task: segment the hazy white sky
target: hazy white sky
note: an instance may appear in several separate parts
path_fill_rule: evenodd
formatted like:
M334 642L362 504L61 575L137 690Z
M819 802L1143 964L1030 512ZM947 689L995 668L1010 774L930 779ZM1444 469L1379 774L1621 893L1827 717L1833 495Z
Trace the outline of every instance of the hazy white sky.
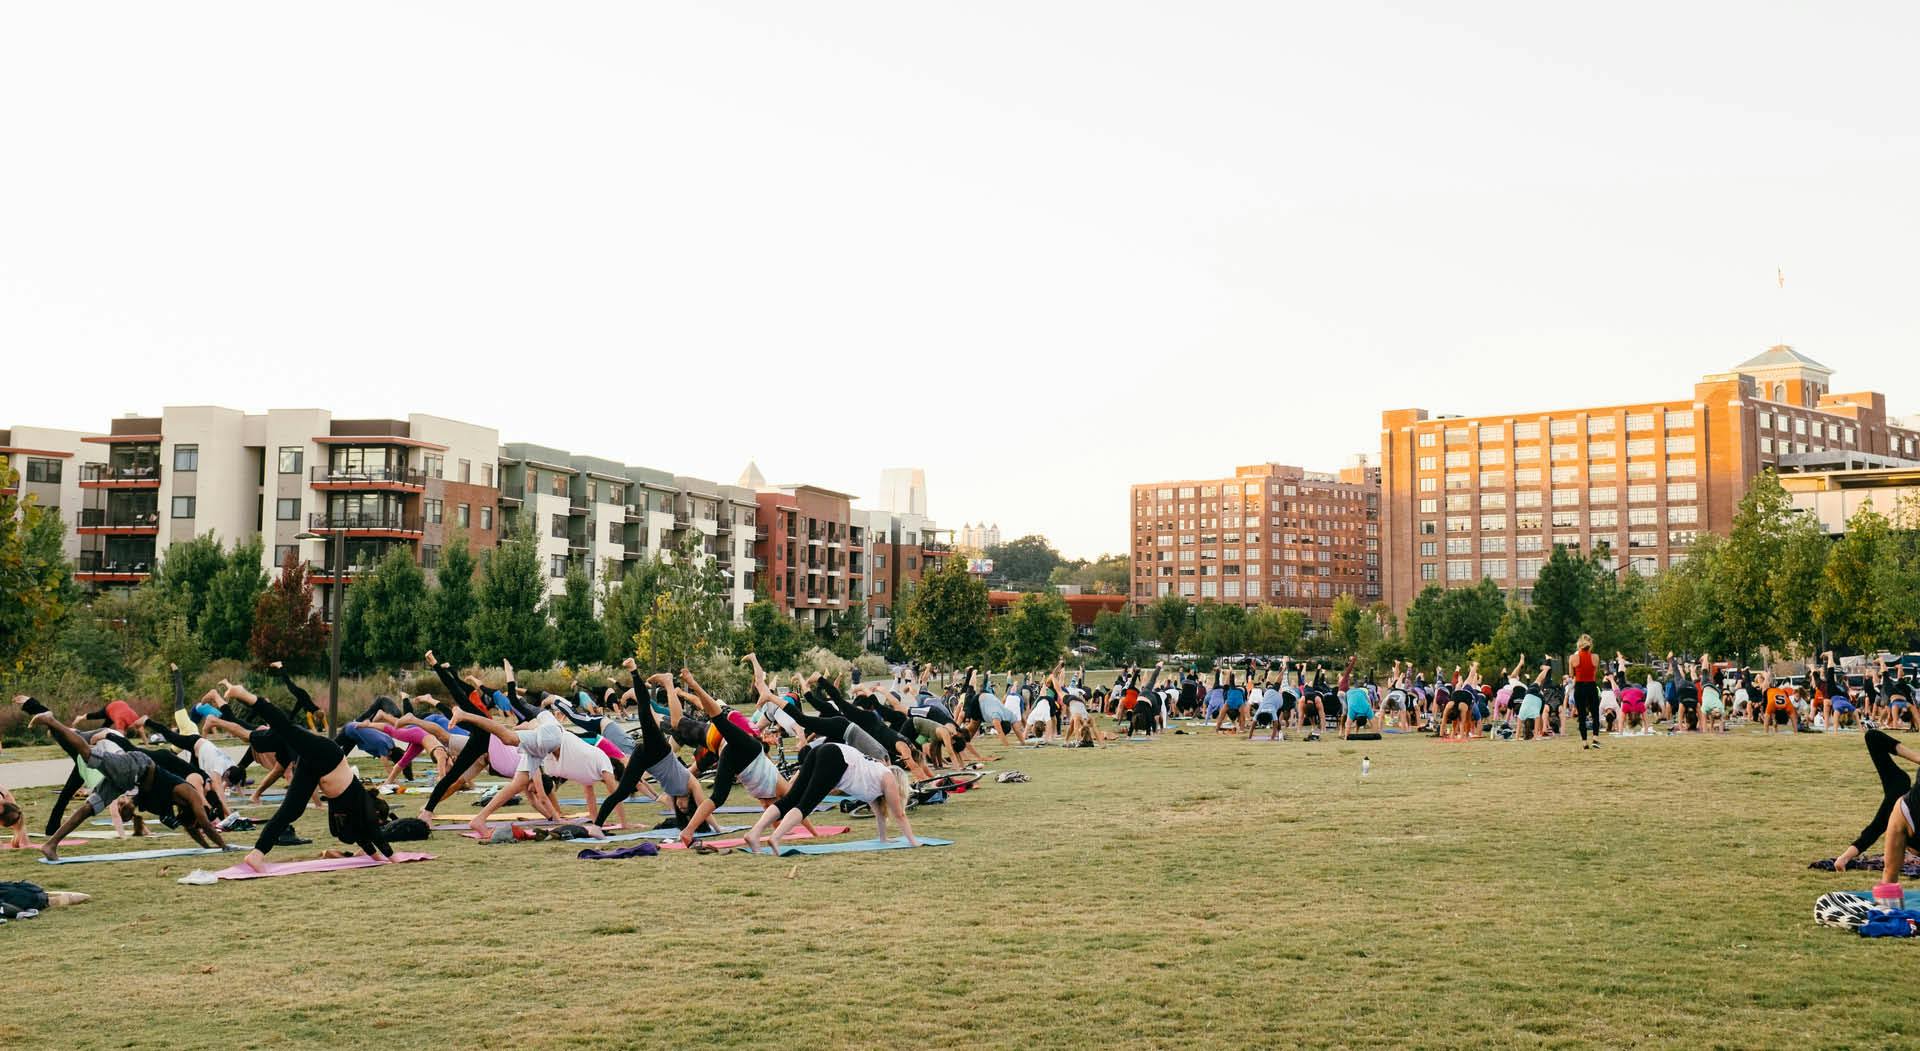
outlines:
M806 480L872 497L882 466L925 466L936 517L1046 533L1071 555L1124 549L1127 484L1275 459L1328 469L1377 446L1381 408L1492 411L1666 397L1783 339L1837 370L1836 387L1886 390L1897 413L1920 413L1918 279L1920 10L1910 4L1493 4L1061 3L375 4L14 4L0 15L0 422L100 428L111 415L173 404L328 407L350 416L429 412L498 425L502 435L729 481L752 456L774 480Z

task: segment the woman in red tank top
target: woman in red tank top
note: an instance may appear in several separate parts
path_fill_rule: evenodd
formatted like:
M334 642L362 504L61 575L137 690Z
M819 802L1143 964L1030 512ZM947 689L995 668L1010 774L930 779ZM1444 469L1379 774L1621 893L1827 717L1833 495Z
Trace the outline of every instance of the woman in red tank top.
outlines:
M1568 658L1574 684L1574 701L1584 750L1599 747L1599 696L1597 685L1598 662L1592 650L1593 642L1590 635L1583 634L1578 639L1576 652ZM1589 742L1589 728L1592 732L1592 738Z

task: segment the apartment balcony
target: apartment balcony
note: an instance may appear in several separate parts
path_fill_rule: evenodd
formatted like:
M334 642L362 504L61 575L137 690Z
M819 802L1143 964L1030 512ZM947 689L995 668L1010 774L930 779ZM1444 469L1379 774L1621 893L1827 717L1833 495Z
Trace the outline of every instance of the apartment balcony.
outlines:
M764 542L768 540L770 536L768 529L764 527L756 529L754 536L755 542Z
M117 466L109 464L90 463L80 465L79 485L83 488L96 489L158 489L161 484L158 465L131 465Z
M570 497L569 510L569 516L587 516L591 514L591 504L583 497Z
M417 539L423 532L423 524L419 515L396 512L317 512L308 514L308 528L315 532L328 533L343 531L352 536L383 537L403 539Z
M310 484L314 489L328 491L368 490L419 493L425 491L427 476L421 471L385 467L365 468L334 467L321 465L310 468L309 474Z
M97 550L81 550L76 567L75 580L87 583L138 583L148 578L152 567L150 558L107 558L104 552Z
M100 508L87 508L77 512L75 516L75 532L80 535L117 536L157 536L159 517L157 511L131 511Z

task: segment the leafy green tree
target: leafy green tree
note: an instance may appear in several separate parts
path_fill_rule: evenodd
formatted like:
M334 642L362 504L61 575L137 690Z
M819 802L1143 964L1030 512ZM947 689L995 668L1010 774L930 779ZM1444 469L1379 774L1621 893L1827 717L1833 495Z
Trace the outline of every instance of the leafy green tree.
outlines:
M1533 645L1538 653L1569 654L1582 633L1592 634L1588 616L1593 606L1596 575L1607 572L1595 563L1561 546L1556 546L1538 574L1532 593L1531 638L1513 640L1518 646Z
M863 607L859 605L851 605L829 619L825 638L826 646L834 655L850 661L864 651L866 620Z
M0 678L22 674L36 660L44 656L76 595L71 567L64 554L64 525L58 515L41 507L32 499L22 500L8 492L0 492ZM4 458L0 458L0 491L13 487L17 476Z
M479 607L474 588L474 564L466 534L456 531L444 546L435 571L435 584L421 616L421 654L430 647L438 658L449 662L457 668L473 664L472 621Z
M1247 649L1247 612L1243 606L1204 602L1198 606L1198 625L1194 633L1196 645L1192 652L1215 657L1243 652Z
M1868 501L1848 520L1846 532L1834 543L1824 565L1814 609L1815 618L1833 644L1849 652L1866 653L1895 642L1887 605L1877 586L1880 578L1875 565L1894 553L1888 521Z
M1162 650L1171 651L1177 648L1182 637L1194 624L1194 607L1184 597L1170 594L1158 598L1148 609L1148 620L1156 639L1160 640Z
M1782 563L1788 521L1792 514L1790 499L1771 470L1758 475L1738 506L1730 530L1714 562L1711 587L1730 656L1743 660L1751 658L1763 647L1778 649L1783 641L1773 606L1773 577Z
M1360 625L1366 614L1356 600L1349 595L1343 594L1336 597L1329 618L1327 632L1337 651L1351 654L1358 653L1360 646Z
M1106 610L1098 613L1093 621L1093 629L1095 644L1104 660L1116 667L1123 667L1134 661L1140 654L1140 632L1138 622L1132 617L1117 611Z
M1057 586L1075 586L1087 593L1112 594L1124 594L1132 570L1125 554L1106 554L1093 561L1075 560L1061 563L1049 574L1048 583Z
M349 604L358 610L356 617L361 652L372 668L396 670L419 661L431 643L423 638L422 625L430 618L432 601L424 573L407 546L391 546L371 572L348 589ZM353 637L343 635L343 643Z
M553 637L544 606L545 584L533 535L524 532L506 539L482 556L476 611L472 620L472 639L476 658L483 661L508 660L520 668L537 669L548 667L553 660Z
M967 573L965 564L955 559L942 568L924 576L896 608L895 634L903 650L915 661L957 667L986 652L989 642L989 598L985 582Z
M1261 605L1248 614L1246 625L1246 647L1249 652L1272 656L1290 656L1300 653L1308 621L1304 613L1294 609L1280 609Z
M791 669L796 666L801 653L811 645L811 641L797 623L768 598L762 597L747 606L743 614L750 651L756 654L763 667L770 671Z
M1406 637L1412 657L1419 664L1450 664L1465 661L1472 647L1491 639L1505 613L1505 599L1497 585L1489 579L1483 579L1473 587L1448 589L1429 584L1409 607L1406 622Z
M1072 631L1071 613L1061 597L1051 592L1023 594L1009 610L994 622L993 631L996 663L1012 669L1048 669L1064 654Z
M986 549L985 556L994 562L993 576L1016 590L1038 589L1048 581L1055 567L1061 564L1062 558L1059 553L1043 535L1028 535Z
M595 614L595 591L582 563L576 562L569 567L564 584L564 591L553 603L556 646L560 660L572 666L594 663L606 658L606 638L599 620Z
M188 630L198 632L208 604L208 595L214 578L227 563L227 555L214 534L210 532L171 545L166 551L157 570L146 586L157 588L175 599L177 609L185 616Z
M369 635L367 628L372 593L365 587L348 587L340 599L344 604L340 610L337 628L340 641L340 661L343 672L350 675L364 675L374 670L375 664L368 645Z
M1713 584L1720 552L1720 537L1702 536L1685 561L1662 572L1648 588L1643 605L1647 644L1653 649L1664 651L1722 654L1732 654L1719 617Z
M655 557L650 559L626 564L622 577L616 580L608 576L603 585L602 624L609 661L616 663L632 653L635 638L652 609L665 563Z
M236 546L208 583L205 608L201 617L199 631L210 655L217 659L246 659L254 614L260 595L267 589L268 577L262 566L263 551L261 541L256 538Z
M695 531L687 530L671 559L662 569L653 604L633 640L638 662L645 666L663 668L684 666L703 661L714 653L730 637L731 617L727 598L728 586L716 563L703 552Z
M1816 613L1826 561L1832 544L1811 515L1794 515L1785 524L1781 542L1780 562L1771 574L1771 595L1776 635L1786 643L1797 644L1801 654L1812 656L1820 649L1820 627Z

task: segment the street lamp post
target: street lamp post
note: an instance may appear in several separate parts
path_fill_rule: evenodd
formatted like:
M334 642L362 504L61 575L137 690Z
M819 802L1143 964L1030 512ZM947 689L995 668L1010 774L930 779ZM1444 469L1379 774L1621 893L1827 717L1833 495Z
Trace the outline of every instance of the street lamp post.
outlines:
M335 732L338 725L338 700L340 671L341 626L340 616L343 605L343 595L346 585L346 571L344 553L345 529L334 528L330 538L307 530L295 535L296 540L330 539L334 572L334 579L329 598L329 627L330 647L329 691L327 711L327 729L330 734Z

